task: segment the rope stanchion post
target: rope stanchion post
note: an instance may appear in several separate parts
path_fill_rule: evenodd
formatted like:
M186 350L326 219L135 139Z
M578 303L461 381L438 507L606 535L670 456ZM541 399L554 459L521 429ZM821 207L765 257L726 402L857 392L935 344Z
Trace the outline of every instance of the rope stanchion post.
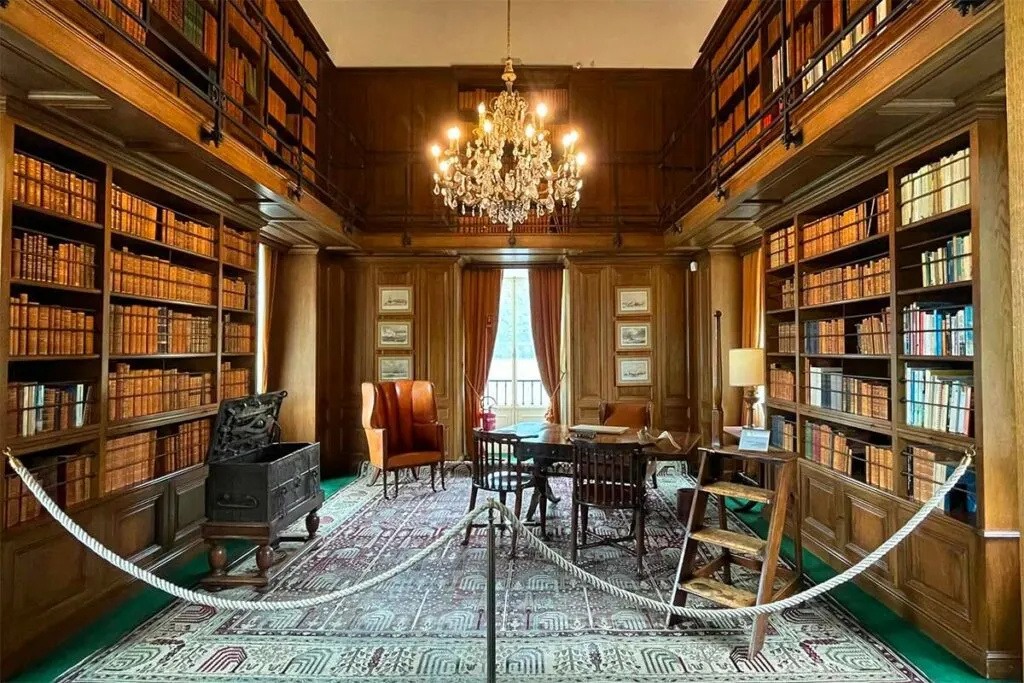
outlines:
M486 592L487 628L486 639L487 643L486 660L486 680L490 683L496 682L496 548L495 539L494 502L492 498L488 505Z

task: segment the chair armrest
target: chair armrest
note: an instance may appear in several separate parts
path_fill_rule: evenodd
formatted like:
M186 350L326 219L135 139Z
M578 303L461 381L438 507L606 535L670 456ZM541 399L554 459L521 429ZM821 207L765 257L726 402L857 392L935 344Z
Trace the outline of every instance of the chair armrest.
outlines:
M387 458L387 447L386 430L382 428L364 428L368 446L368 453L370 462L380 468L382 468Z

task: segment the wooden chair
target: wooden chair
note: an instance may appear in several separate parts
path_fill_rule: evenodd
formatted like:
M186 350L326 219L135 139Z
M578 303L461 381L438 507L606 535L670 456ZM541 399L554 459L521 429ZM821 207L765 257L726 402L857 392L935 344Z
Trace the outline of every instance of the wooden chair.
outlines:
M573 484L570 550L571 562L577 562L578 550L603 545L620 545L627 541L634 541L638 576L642 575L642 563L645 552L645 459L640 444L607 444L584 440L573 440ZM631 531L624 536L615 538L602 538L598 541L588 542L588 511L592 506L605 510L628 510L632 512ZM580 523L582 523L582 538L578 540Z
M652 402L607 402L603 401L599 404L598 413L600 425L623 427L638 431L645 427L649 429L652 425L653 406ZM651 460L648 466L652 487L657 488L657 464L655 460Z
M441 484L445 489L444 470L444 427L438 422L433 382L418 380L404 380L396 382L362 383L362 423L368 444L370 462L377 470L371 483L375 482L381 472L384 476L384 496L387 500L387 478L389 472L395 472L395 496L398 490L398 470L409 467L414 472L423 465L430 465L431 485L435 491L435 471L440 468Z
M523 496L526 490L537 487L543 492L545 484L543 478L535 475L532 462L524 461L519 459L521 438L513 434L500 434L476 428L474 432L471 457L472 483L468 511L472 511L475 507L479 489L497 493L502 504L506 504L507 495L512 494L516 497L514 510L515 516L521 518ZM542 535L546 533L547 500L542 495L540 505ZM486 527L485 523L475 523L467 526L463 545L468 544L472 529ZM511 554L515 554L518 532L513 527ZM504 529L509 525L502 523L499 527Z

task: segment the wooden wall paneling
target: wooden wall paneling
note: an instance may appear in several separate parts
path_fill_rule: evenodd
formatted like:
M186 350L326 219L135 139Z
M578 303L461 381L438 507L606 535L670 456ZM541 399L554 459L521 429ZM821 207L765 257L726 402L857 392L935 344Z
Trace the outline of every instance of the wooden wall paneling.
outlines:
M273 330L270 336L268 372L268 390L285 388L289 395L283 404L280 419L283 440L298 441L315 441L317 437L317 354L318 274L316 249L298 250L293 249L279 258L274 297Z
M569 329L570 354L572 361L572 404L574 412L573 423L597 423L599 403L609 395L614 382L614 370L608 332L605 328L610 321L611 293L607 272L603 266L570 264L570 297L573 303L571 311L572 320Z
M614 192L616 213L657 214L660 200L660 183L657 176L658 155L663 143L662 128L662 81L648 76L632 73L620 75L611 85L612 132L612 156L615 163Z
M1005 38L1005 75L1007 110L1008 181L1014 187L1024 186L1024 3L1010 3L1004 6ZM1010 193L1008 205L1010 275L1012 302L1014 311L1024 311L1024 193ZM1013 344L1012 366L1016 377L1024 378L1024 322L1018 314L1010 326ZM1024 388L1017 385L1013 394L1012 417L1015 443L1024 443ZM1024 499L1024 475L1017 478L1017 501ZM1018 530L1024 527L1024 507L1018 504L1016 526ZM1016 586L1024 584L1024 563L1018 563ZM1024 541L1017 535L1018 557L1024 556ZM1022 646L1021 636L1017 637L1016 649ZM1022 604L1018 598L1018 608Z
M686 261L663 265L658 271L660 299L659 316L661 323L654 332L655 347L658 351L657 390L660 415L656 425L663 429L676 430L689 430L691 424L690 397L687 367L688 340L691 332L687 319L690 272Z
M702 252L696 260L697 270L692 280L693 284L690 294L690 302L688 323L690 328L690 349L689 366L691 370L689 381L692 403L694 407L694 427L706 438L710 437L712 390L710 366L712 339L711 272L709 252Z
M322 255L319 264L319 279L318 286L319 298L317 392L318 420L317 433L321 446L321 459L324 476L335 476L354 471L354 467L347 457L344 440L343 419L345 392L341 379L344 375L344 361L350 349L345 345L346 315L349 304L346 299L345 272L337 256L328 252Z

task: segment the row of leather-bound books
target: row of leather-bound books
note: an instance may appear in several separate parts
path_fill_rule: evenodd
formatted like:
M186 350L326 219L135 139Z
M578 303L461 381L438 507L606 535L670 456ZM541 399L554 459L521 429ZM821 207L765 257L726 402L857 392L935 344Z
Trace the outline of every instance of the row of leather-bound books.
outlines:
M115 354L168 354L211 353L213 349L213 319L167 308L138 305L110 305L110 353Z
M11 436L30 437L38 434L79 428L93 422L94 385L83 382L56 383L22 382L10 382L7 386L7 434Z
M226 277L222 279L223 299L223 307L241 310L250 310L249 299L250 287L244 278L232 278Z
M213 304L215 297L214 274L174 264L169 261L152 256L135 255L125 248L120 251L111 250L111 290L116 293L190 302L201 304Z
M213 374L209 372L192 373L176 369L132 369L127 363L117 363L113 372L108 374L108 417L112 422L161 413L204 406L213 402Z
M794 370L775 366L769 368L769 381L768 388L770 397L782 400L791 401L796 401L796 380Z
M797 346L796 322L790 322L788 323L778 323L777 328L778 351L781 353L790 353L795 354Z
M115 185L112 190L111 217L111 228L116 231L161 242L202 255L211 257L215 256L216 228L183 216L170 209L159 206L123 190Z
M794 262L796 258L796 235L795 226L789 226L769 234L768 241L769 268L774 268Z
M144 43L146 38L146 29L140 21L143 14L142 0L88 0L89 3L98 8L114 21L118 27L138 42Z
M64 509L70 509L92 498L91 478L93 473L94 456L90 454L74 454L70 455L49 456L35 459L31 465L30 470L49 495ZM6 477L4 492L4 528L12 527L39 517L44 512L41 505L16 474L10 472Z
M53 305L45 305L30 301L27 294L10 298L9 317L9 352L12 357L90 355L94 353L95 316L89 312Z
M70 171L64 170L49 163L20 152L14 152L14 179L13 196L14 200L66 215L78 219L90 222L96 222L96 182Z
M801 278L802 303L806 306L888 294L891 290L890 275L890 258L886 256L870 261L827 269L819 272L803 274Z
M231 322L230 316L226 316L223 325L223 351L226 353L249 353L253 352L253 339L254 327L251 323L241 322Z
M12 241L11 277L16 280L21 279L75 287L91 288L95 286L96 274L96 250L92 245L52 240L44 235L32 233L21 233L21 236L15 236Z
M889 491L893 491L896 474L895 459L891 447L867 443L847 436L844 431L828 424L805 421L804 426L804 457L850 476L854 474L853 464L858 461L863 463L865 483Z
M157 476L170 473L204 462L210 438L210 422L205 419L176 425L171 433L160 437L155 429L109 440L106 449L106 463L103 479L103 492L107 493L148 481Z
M889 195L887 191L840 212L808 222L803 226L801 238L803 258L806 258L841 248L865 239L869 236L888 233L891 225L889 206Z
M221 399L223 400L242 397L251 394L251 370L248 368L233 368L230 362L224 362L221 366L220 380L221 384Z

